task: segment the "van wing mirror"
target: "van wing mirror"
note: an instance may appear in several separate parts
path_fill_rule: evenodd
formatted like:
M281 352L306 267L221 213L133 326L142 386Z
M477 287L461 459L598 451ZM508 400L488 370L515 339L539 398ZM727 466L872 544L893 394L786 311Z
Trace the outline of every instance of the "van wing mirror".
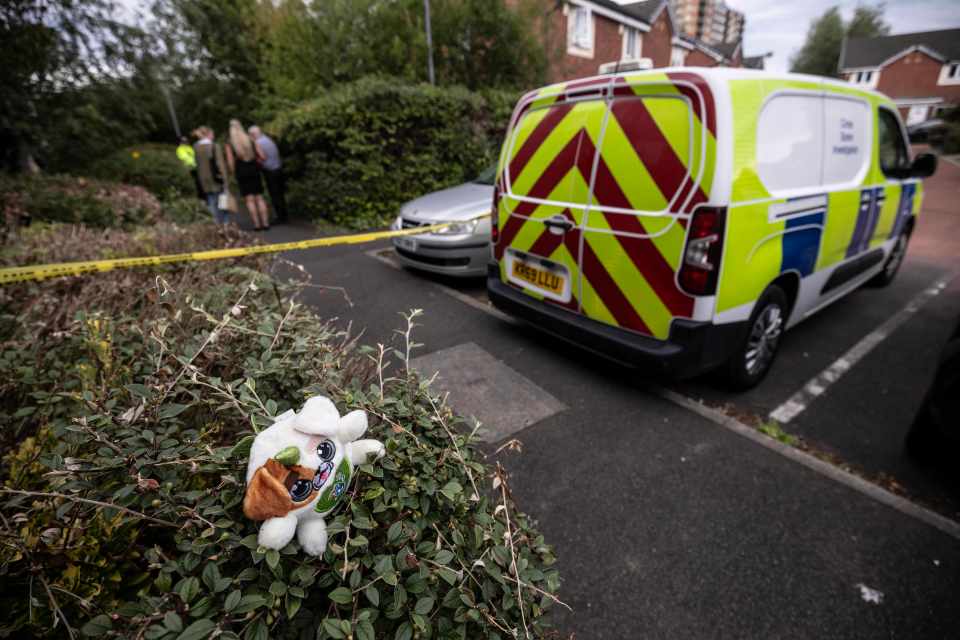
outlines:
M937 167L937 159L936 155L929 153L924 153L919 155L914 159L910 169L910 173L911 177L925 178L934 174Z

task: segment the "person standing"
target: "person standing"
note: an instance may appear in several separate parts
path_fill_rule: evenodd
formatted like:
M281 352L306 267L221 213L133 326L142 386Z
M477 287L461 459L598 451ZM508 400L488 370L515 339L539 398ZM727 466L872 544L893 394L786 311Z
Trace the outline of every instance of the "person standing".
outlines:
M277 217L277 222L282 224L287 222L287 213L285 201L285 178L282 167L282 162L276 143L255 124L249 128L249 134L259 148L264 158L261 168L272 205Z
M220 196L224 191L224 180L226 164L224 158L222 147L214 142L214 132L210 127L204 126L197 129L200 137L194 148L198 175L207 206L213 216L216 223L225 224L229 222L229 211L220 207Z
M239 121L234 119L230 121L229 130L229 142L226 148L227 161L231 174L235 176L241 194L244 198L256 231L264 231L269 229L269 216L267 206L263 196L263 185L258 164L263 158L258 149Z
M176 154L178 158L190 174L193 180L197 196L202 201L206 201L206 197L202 189L198 176L194 148L190 145L187 136L182 136L176 149Z

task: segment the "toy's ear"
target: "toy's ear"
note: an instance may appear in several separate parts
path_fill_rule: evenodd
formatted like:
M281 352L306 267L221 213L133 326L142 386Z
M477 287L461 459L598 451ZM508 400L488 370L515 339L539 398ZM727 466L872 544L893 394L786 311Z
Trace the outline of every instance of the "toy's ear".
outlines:
M356 410L346 414L340 419L339 430L339 434L343 442L351 442L361 437L367 429L368 425L367 414L361 410Z
M281 480L287 474L287 469L279 462L271 458L264 465L257 469L247 487L243 504L243 512L249 519L259 521L285 516L290 512L292 505L289 494Z

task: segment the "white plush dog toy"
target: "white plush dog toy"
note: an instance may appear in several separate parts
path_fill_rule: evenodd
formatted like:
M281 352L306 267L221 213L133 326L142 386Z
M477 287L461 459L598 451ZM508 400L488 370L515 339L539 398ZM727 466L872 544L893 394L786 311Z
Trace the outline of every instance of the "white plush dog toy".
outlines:
M333 403L325 397L317 396L307 400L299 412L289 411L278 417L275 423L257 435L251 448L246 479L247 485L243 506L245 516L263 522L258 537L259 544L270 549L282 549L297 533L299 542L306 553L317 557L324 552L327 540L324 516L333 510L348 488L354 467L367 461L370 454L379 459L385 452L384 444L372 439L358 440L368 427L365 411L353 411L341 417Z

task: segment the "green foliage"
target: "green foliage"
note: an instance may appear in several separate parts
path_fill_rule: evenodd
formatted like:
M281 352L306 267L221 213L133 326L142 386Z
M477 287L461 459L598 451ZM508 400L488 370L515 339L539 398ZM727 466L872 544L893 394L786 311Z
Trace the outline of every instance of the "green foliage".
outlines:
M504 479L485 465L455 416L388 351L392 366L304 308L257 269L209 263L152 273L139 271L0 288L3 351L0 355L0 418L5 452L0 499L1 535L3 634L18 637L62 634L67 624L87 635L162 639L203 638L510 638L524 623L539 637L558 582L551 551L498 483ZM342 412L363 408L371 417L370 435L386 443L387 457L375 464L361 465L342 509L327 520L330 543L322 559L304 556L295 540L279 552L257 547L257 524L242 517L243 478L251 436L277 415L319 392L334 400ZM76 305L68 316L58 311L65 297Z
M33 221L75 223L98 227L109 227L157 222L162 216L162 208L157 198L143 188L110 182L65 176L38 176L0 177L0 206L5 214L4 219L9 223L28 215Z
M889 34L890 28L883 19L884 4L874 6L858 5L849 23L845 25L838 6L832 7L810 23L804 45L791 60L791 71L831 77L839 76L838 62L844 37L872 37Z
M118 150L91 165L87 171L88 175L106 180L111 180L144 187L160 198L195 195L196 191L193 180L185 166L177 159L174 145L149 144L142 144Z
M514 102L517 96L506 92L472 93L462 88L437 88L426 85L406 85L395 80L367 78L284 112L268 128L284 148L288 179L290 208L300 214L358 228L382 225L395 216L400 205L413 197L468 180L494 160L509 115L506 105Z
M783 443L792 446L797 446L799 442L798 438L786 432L775 420L759 425L758 430L762 433Z
M427 53L423 0L402 0L386 3L375 0L329 0L308 5L299 1L282 2L270 16L271 21L264 31L271 44L266 50L261 72L268 90L279 100L298 101L317 96L325 88L373 74L383 74L413 82L427 80ZM504 0L433 0L431 10L436 80L440 86L462 85L472 89L529 87L541 84L545 70L545 55L528 26L532 24L526 12L526 1L509 10Z

